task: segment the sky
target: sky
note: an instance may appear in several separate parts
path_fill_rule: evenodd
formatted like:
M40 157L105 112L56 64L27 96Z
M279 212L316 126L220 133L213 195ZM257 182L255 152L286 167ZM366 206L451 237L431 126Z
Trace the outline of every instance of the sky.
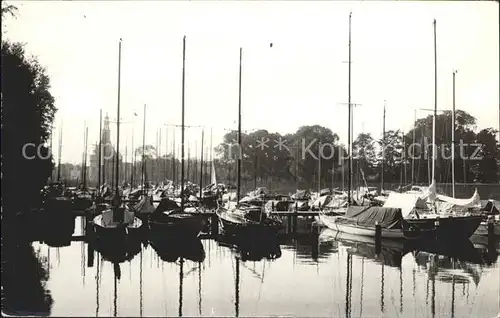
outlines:
M492 1L437 2L341 1L218 1L6 1L19 7L17 18L9 18L4 24L4 38L25 43L27 52L36 56L51 78L51 92L56 100L55 130L63 129L62 162L81 163L85 125L89 126L89 145L98 142L99 109L116 121L118 97L118 42L122 38L120 101L120 149L127 147L130 159L133 138L134 148L142 144L143 107L146 103L146 143L155 145L157 132L161 129L162 139L161 154L171 151L175 128L176 143L180 143L180 129L169 125L181 125L182 77L182 41L186 35L185 125L205 127L205 146L209 144L211 130L214 147L228 130L237 129L238 107L239 47L243 49L241 98L242 130L266 129L271 132L294 133L299 126L318 124L329 128L340 136L340 142L347 143L348 60L349 12L352 12L351 47L351 102L355 104L353 134L370 133L376 138L381 137L384 100L387 106L386 129L410 130L416 117L424 117L430 113L421 108L434 108L434 41L433 20L436 19L437 41L437 108L452 110L452 73L456 69L456 108L465 110L477 118L479 128L499 127L499 4ZM186 144L201 146L201 127L186 129ZM112 136L116 139L116 124L111 124ZM59 133L55 132L53 142L56 146Z

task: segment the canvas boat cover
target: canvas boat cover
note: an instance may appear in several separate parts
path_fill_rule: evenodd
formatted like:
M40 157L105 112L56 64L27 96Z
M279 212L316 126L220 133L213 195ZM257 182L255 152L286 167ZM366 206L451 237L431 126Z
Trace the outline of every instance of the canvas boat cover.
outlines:
M102 216L103 224L104 226L108 226L116 224L113 219L114 211L116 210L112 209L109 209L102 212ZM122 208L119 209L125 209L124 214L124 222L122 223L129 224L133 224L134 222L134 214L130 210Z
M323 195L325 196L321 196L315 199L311 205L311 207L319 208L320 207L324 207L330 203L333 199L334 198L330 195Z
M425 200L421 198L419 194L403 193L399 193L393 192L390 193L383 206L385 208L401 208L402 215L405 219L414 209L422 209L427 210L428 206Z
M180 204L179 204L175 201L169 198L162 198L159 204L155 210L154 209L153 214L161 214L166 211L175 210L181 209L180 208Z
M296 200L302 200L309 199L311 195L309 190L297 190L297 192L291 196L291 199Z
M500 212L496 207L493 201L494 200L489 200L486 204L481 210L485 212L485 214L490 215L499 215L500 213Z
M262 187L255 189L255 190L248 193L247 196L251 197L255 197L264 196L268 194L268 192L267 188L263 187Z
M274 200L268 200L270 201L266 202L265 207L266 211L271 211L274 205L274 209L277 211L288 211L289 209L289 203L288 201Z
M156 208L154 206L152 200L154 199L150 196L143 196L141 200L135 205L133 209L136 213L145 214L150 214L154 212Z
M378 223L382 228L391 229L396 229L401 227L401 222L403 219L402 213L400 208L374 207L365 207L350 206L347 210L346 217L356 220L357 225L374 226Z
M326 189L321 189L319 194L321 198L322 195L323 196L330 195L332 194L332 190L329 188L324 188Z
M451 205L454 206L469 208L473 208L480 207L481 205L480 198L477 189L476 189L472 197L468 199L457 199L455 198L442 195L437 195L437 199L438 199Z

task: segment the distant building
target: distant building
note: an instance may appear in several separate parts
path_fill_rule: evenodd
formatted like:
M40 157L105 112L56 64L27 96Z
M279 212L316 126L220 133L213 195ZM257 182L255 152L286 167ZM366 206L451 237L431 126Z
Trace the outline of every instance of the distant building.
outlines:
M111 184L112 179L114 179L114 174L116 162L116 151L111 142L111 137L110 122L107 113L104 119L104 125L101 136L101 170L102 176L101 183L105 182ZM99 146L97 143L93 148L90 158L88 172L88 181L96 185L98 181L99 161ZM119 164L122 168L122 156L118 155ZM120 180L123 180L123 169L120 169Z
M69 178L66 179L73 180L77 180L81 178L82 171L80 166L73 166L71 170L70 169Z

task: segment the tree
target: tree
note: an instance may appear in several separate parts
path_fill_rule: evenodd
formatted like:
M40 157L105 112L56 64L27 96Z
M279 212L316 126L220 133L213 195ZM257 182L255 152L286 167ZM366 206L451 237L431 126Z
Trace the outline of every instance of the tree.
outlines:
M473 169L475 181L486 183L494 183L498 182L498 171L499 167L497 161L500 156L500 151L498 148L498 142L496 138L497 131L492 128L487 128L480 131L476 136L476 144L480 147L479 152L477 155L469 159L476 161L473 165Z
M373 173L375 168L377 164L376 152L374 146L375 142L370 133L360 133L356 139L353 143L353 155L354 159L358 162L360 168L363 169L364 173Z
M34 57L27 58L22 44L2 41L1 49L2 61L1 67L2 77L1 88L2 92L1 107L1 114L2 126L1 131L2 153L2 203L7 216L27 208L39 201L40 197L40 190L46 183L52 172L54 166L52 158L47 145L56 110L54 99L50 93L50 80L45 70ZM2 14L15 12L11 9L2 8Z

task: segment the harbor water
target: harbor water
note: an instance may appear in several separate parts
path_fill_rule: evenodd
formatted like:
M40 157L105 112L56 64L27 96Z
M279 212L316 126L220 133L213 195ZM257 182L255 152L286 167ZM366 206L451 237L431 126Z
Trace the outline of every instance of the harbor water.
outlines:
M445 252L412 249L400 244L384 243L379 251L369 242L350 237L343 237L329 230L322 230L318 238L283 238L275 247L262 252L253 250L247 253L212 239L201 239L197 257L174 257L166 260L151 244L141 244L141 248L128 260L114 265L97 251L89 251L87 242L72 241L68 246L52 247L46 243L34 242L13 258L2 257L2 300L4 313L61 316L190 316L242 316L353 317L495 317L499 314L500 300L500 277L497 259L498 240L493 251L489 250L487 240L475 239L453 250L459 251L451 256ZM83 223L78 216L75 221L74 237L83 235ZM14 287L22 291L13 291Z

